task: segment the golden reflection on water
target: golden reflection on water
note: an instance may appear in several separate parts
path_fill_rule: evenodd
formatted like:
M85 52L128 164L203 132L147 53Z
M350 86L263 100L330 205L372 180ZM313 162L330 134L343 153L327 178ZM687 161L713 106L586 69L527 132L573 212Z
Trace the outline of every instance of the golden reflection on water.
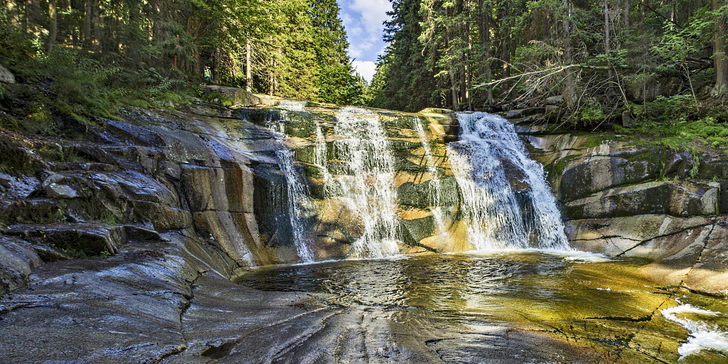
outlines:
M364 310L386 318L391 332L401 331L405 323L408 330L416 329L438 338L458 338L445 343L437 341L441 351L450 353L454 361L461 360L481 349L493 330L504 328L540 333L597 352L606 362L675 362L679 360L678 348L687 340L689 333L685 328L661 315L660 310L686 304L717 312L706 324L722 332L728 332L728 303L724 300L659 286L645 279L638 268L646 263L638 260L582 260L536 252L520 252L483 255L427 255L391 260L357 260L259 269L244 276L240 283L262 290L324 293L323 299L327 304ZM728 362L727 352L703 350L681 359L680 363L709 363Z

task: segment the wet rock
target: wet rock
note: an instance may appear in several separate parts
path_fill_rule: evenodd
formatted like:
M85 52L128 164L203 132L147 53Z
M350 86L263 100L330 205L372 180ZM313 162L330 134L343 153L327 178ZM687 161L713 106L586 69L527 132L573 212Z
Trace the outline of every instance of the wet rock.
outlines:
M75 219L71 216L66 215L63 208L59 202L50 199L40 198L25 200L21 201L17 200L0 200L0 219L7 224L24 223L43 223L66 222L74 222Z
M250 213L254 212L253 203L253 175L248 168L240 166L236 168L212 168L183 164L181 170L182 187L191 211L196 212L214 210Z
M258 264L270 264L276 262L272 260L270 252L263 248L257 229L256 220L254 214L234 213L227 211L206 211L193 213L195 230L201 237L227 254L239 265L245 267L252 267Z
M84 177L77 175L68 177L60 174L52 174L45 178L41 186L41 187L47 197L58 199L72 199L81 197L80 190L87 190L89 183ZM84 197L88 197L88 193L84 193Z
M556 105L564 103L564 97L561 95L556 95L558 96L554 96L546 98L546 104L549 105Z
M198 274L197 267L204 271L207 258L190 256L186 251L193 250L189 241L176 239L164 250L133 249L125 251L118 256L102 260L79 260L49 263L37 269L29 286L0 297L0 309L3 313L0 335L5 339L0 342L0 351L7 362L38 362L67 360L71 358L80 362L157 362L186 348L185 340L181 332L181 316L192 297L191 286Z
M696 231L713 225L712 219L705 217L696 217L684 218L653 214L622 217L576 220L566 221L565 226L565 231L572 247L581 250L605 254L611 256L627 255L638 257L656 259L663 253L655 246L659 245L666 246L662 243L649 243L660 239L677 240L672 238L682 233ZM686 242L687 246L691 244L690 240ZM690 234L693 238L698 235Z

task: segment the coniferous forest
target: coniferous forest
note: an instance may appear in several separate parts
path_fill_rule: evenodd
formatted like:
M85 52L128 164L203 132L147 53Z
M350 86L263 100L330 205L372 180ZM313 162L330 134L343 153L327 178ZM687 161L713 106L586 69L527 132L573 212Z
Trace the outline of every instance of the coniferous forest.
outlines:
M98 0L7 0L0 11L0 62L14 73L22 84L40 84L53 95L46 103L81 120L86 114L111 115L119 104L159 107L201 96L204 66L211 70L211 83L244 88L253 92L295 99L413 111L428 107L494 111L544 105L549 97L561 103L557 115L549 116L562 126L589 130L620 123L625 113L637 121L706 120L711 123L728 121L722 102L728 92L728 58L726 54L726 16L728 6L724 0L393 0L383 36L389 46L378 62L376 75L370 85L354 72L347 51L349 45L335 0L176 0L120 1Z
M202 80L204 67L210 67L212 83L245 88L253 92L284 97L342 104L357 103L362 90L362 80L353 74L350 60L346 52L348 46L346 34L339 17L339 8L335 0L295 0L275 1L253 0L182 0L120 1L98 0L4 0L0 13L0 62L10 69L22 83L31 83L45 80L52 81L51 91L63 96L70 93L81 112L112 107L115 101L155 105L155 100L174 99ZM87 95L76 95L78 90L83 90Z
M413 111L435 106L461 110L512 108L525 105L536 106L549 96L564 97L569 125L592 127L619 117L626 111L637 117L647 115L654 107L661 116L673 108L690 109L688 119L702 112L699 100L724 97L728 91L728 65L726 55L726 2L721 0L508 0L393 0L391 20L386 23L385 38L389 43L388 51L380 60L370 93L371 104L378 107Z

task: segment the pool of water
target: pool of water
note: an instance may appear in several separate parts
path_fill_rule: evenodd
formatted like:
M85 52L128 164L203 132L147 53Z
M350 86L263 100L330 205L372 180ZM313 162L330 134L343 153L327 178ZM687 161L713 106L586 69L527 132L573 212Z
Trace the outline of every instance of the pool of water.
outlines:
M306 292L335 312L305 339L329 350L317 357L340 362L446 362L459 363L502 362L507 363L544 362L624 362L645 363L656 362L713 363L728 362L728 301L695 294L672 287L660 287L644 278L639 269L644 260L608 259L595 255L528 251L458 255L430 255L374 260L353 260L261 268L242 277L239 283L258 290ZM293 349L288 355L306 355Z

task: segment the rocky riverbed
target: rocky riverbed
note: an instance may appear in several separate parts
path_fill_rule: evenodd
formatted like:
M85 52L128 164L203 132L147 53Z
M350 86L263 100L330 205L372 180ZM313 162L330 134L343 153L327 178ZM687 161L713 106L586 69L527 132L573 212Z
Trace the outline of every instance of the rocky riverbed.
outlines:
M253 333L262 340L280 335L280 324L330 315L337 309L324 305L317 293L274 292L236 285L230 280L258 266L297 262L300 254L293 242L284 179L276 152L291 149L297 166L303 169L314 197L324 178L313 170L315 130L284 140L272 130L266 117L293 111L258 107L234 110L194 104L183 111L126 109L120 120L98 119L95 127L63 118L61 137L37 136L0 130L0 294L0 354L15 362L61 361L80 362L205 362L227 357L246 334ZM544 164L565 220L571 247L612 256L649 258L640 271L659 285L679 286L714 295L726 294L728 287L726 256L728 194L722 193L728 182L728 159L716 151L677 151L636 143L621 137L548 135L534 128L521 128L533 158ZM401 208L398 213L400 243L397 247L401 253L462 252L472 248L462 240L466 230L457 222L459 197L446 157L446 143L457 137L457 124L445 110L429 110L419 115L384 113L391 126L386 133L398 157L396 183ZM306 222L319 230L314 244L318 259L350 256L353 241L363 233L355 217L329 203ZM438 239L437 221L421 194L431 189L433 170L412 120L421 120L441 178L439 203L451 208L443 214L449 238ZM334 109L325 105L311 105L325 115Z

